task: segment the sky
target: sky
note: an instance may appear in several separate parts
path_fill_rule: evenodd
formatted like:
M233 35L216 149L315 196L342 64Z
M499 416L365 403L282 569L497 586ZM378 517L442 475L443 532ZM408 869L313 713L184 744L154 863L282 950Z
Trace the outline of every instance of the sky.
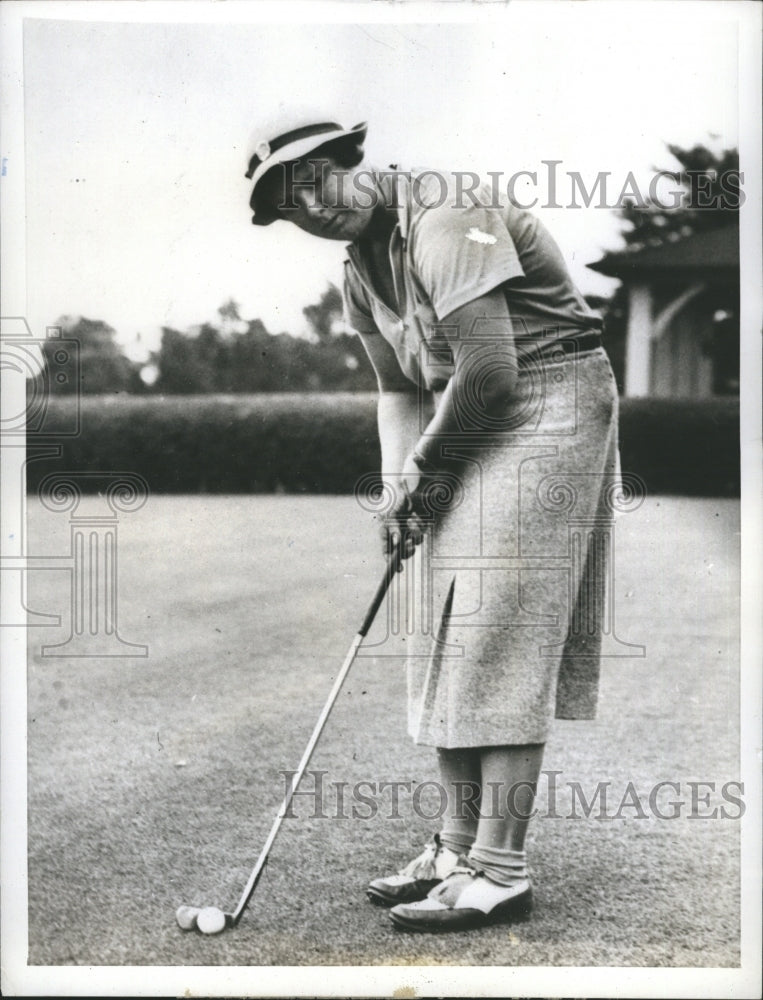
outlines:
M645 4L640 18L629 5L574 5L548 2L503 6L488 16L448 23L450 4L431 23L390 20L390 4L377 23L330 23L315 3L312 23L126 23L93 19L65 20L66 4L49 4L45 16L26 19L23 38L26 201L27 314L34 329L43 329L64 313L105 320L133 354L157 346L161 325L184 329L213 318L222 302L234 297L245 318L261 317L272 332L306 330L302 308L319 297L329 281L340 284L343 247L305 235L285 222L264 229L251 226L245 168L254 144L287 107L308 108L348 125L367 120L369 161L483 172L532 170L545 177L544 160L558 160L563 183L569 170L591 181L602 170L623 181L630 170L644 185L654 168L675 165L664 144L738 145L736 28L716 4ZM584 266L620 244L618 222L611 210L592 208L536 209L559 241L583 293L608 293L614 284ZM226 17L235 17L240 7L224 5ZM345 17L361 18L345 3Z

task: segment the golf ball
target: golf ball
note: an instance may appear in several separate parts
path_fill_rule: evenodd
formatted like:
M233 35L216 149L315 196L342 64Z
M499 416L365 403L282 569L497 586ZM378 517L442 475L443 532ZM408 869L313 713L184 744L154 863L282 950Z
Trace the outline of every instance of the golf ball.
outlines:
M176 919L180 928L184 930L191 930L195 928L197 923L197 918L201 909L195 907L183 905L176 910Z
M197 919L197 926L200 931L205 934L216 934L221 932L226 926L226 918L224 913L216 907L206 907L198 912Z

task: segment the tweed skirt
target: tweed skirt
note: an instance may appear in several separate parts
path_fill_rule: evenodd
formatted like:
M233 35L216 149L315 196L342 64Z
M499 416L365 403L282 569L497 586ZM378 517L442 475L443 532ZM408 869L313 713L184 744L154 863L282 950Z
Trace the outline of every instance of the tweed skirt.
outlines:
M578 358L571 355L529 366L521 375L519 391L489 431L464 432L446 448L461 464L448 504L432 514L431 530L405 569L408 587L417 591L422 609L419 623L407 641L408 732L417 743L446 748L544 743L553 718L591 719L596 713L602 631L607 627L606 582L611 556L612 497L618 481L617 392L609 361L601 347Z

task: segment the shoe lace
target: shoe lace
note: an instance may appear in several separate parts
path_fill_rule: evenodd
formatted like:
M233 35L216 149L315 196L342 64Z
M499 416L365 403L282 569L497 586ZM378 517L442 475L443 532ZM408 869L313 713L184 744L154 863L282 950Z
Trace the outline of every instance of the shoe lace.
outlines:
M450 876L462 874L467 874L474 878L484 876L485 873L480 869L465 855L460 855L456 865L449 874Z
M435 879L435 861L444 848L440 840L439 834L435 834L432 840L425 847L422 853L401 870L399 874L422 879Z

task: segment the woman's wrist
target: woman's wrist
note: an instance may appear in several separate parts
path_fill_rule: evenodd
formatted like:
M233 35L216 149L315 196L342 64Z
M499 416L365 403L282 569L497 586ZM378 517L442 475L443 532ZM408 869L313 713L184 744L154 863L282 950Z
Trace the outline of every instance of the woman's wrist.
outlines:
M414 458L413 453L409 453L404 460L400 478L400 485L406 497L410 498L413 493L419 488L422 472L418 463Z
M430 474L437 471L437 467L430 460L419 445L416 445L410 454L410 457L418 468L421 473Z

